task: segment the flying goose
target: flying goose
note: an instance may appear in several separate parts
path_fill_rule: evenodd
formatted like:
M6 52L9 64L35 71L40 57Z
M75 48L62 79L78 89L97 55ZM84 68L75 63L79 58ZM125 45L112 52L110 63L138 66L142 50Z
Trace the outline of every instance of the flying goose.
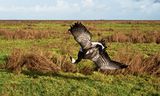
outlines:
M92 37L90 32L87 29L82 23L78 23L78 22L74 24L73 24L68 31L71 32L71 33L76 41L80 44L81 47L79 51L77 60L76 60L72 57L70 56L71 61L74 65L75 64L79 62L83 59L87 59L91 60L95 63L97 67L96 69L104 70L108 69L112 70L113 69L118 69L127 68L127 65L121 63L116 61L111 60L111 59L108 54L106 50L105 51L106 47L106 46L104 42L103 43L103 39L101 42L93 42L91 41L91 37Z

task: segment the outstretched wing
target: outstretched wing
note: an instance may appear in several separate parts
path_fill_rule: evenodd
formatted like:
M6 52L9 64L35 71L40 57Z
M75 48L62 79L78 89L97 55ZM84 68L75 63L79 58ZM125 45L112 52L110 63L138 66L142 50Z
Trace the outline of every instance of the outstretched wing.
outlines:
M99 57L97 58L95 62L98 66L99 68L103 70L109 69L113 70L111 69L120 69L127 68L127 65L124 64L116 61L111 60L107 52L105 51L99 53Z
M74 26L73 24L69 30L72 34L74 37L74 38L80 45L83 49L89 49L90 48L92 44L91 43L91 34L83 24L77 22L76 24L75 22Z

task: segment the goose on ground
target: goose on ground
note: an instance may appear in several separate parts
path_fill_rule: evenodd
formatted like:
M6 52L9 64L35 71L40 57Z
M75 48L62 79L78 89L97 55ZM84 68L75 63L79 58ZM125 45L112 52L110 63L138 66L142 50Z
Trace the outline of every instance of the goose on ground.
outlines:
M92 61L96 64L97 68L95 69L105 70L110 69L110 70L114 69L118 69L127 68L127 65L113 60L112 61L108 54L106 50L106 46L104 42L103 41L102 39L100 42L92 42L91 39L92 35L91 34L87 29L82 23L78 23L78 22L72 25L71 26L69 30L73 36L76 41L78 42L81 47L78 53L78 58L76 60L72 57L70 56L71 61L73 64L77 64L78 63L83 59L88 59Z

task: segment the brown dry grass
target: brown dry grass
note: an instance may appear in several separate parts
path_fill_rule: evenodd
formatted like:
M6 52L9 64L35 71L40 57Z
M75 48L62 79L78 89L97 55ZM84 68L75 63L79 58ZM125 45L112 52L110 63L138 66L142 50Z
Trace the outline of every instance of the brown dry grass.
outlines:
M52 36L57 32L45 30L41 31L43 30L34 30L30 29L16 30L16 32L5 29L0 29L0 36L1 36L6 39L36 39L47 38Z
M64 55L60 56L53 56L55 55L48 51L44 51L40 49L34 48L33 48L27 51L20 49L14 49L10 55L9 55L7 59L5 68L10 71L17 74L21 73L24 70L29 70L33 72L46 73L56 73L60 71L67 72L73 72L71 73L79 72L85 74L85 75L90 74L93 72L93 69L88 67L85 67L81 69L78 69L75 64L71 64L69 60L68 61L68 57Z
M59 65L61 69L61 71L66 72L70 72L74 73L78 71L77 67L75 66L77 65L72 64L68 61L68 57L66 56L62 56L64 55L57 57L53 57L52 60L55 64Z
M45 52L47 53L43 52L42 54L42 52L38 52L37 50L37 52L31 51L26 53L26 52L23 51L25 50L18 49L14 49L10 56L8 58L6 64L6 69L10 70L12 72L17 73L17 74L22 72L23 68L25 68L25 67L30 70L32 71L36 71L44 73L52 72L54 73L59 71L60 70L59 66L55 64L50 60L50 56L45 55L49 53Z
M7 59L5 68L10 71L17 74L21 73L22 71L27 69L28 70L35 72L44 73L56 73L60 71L67 72L71 72L73 73L78 72L76 65L70 63L67 56L63 55L61 56L57 56L53 54L53 53L49 51L45 51L41 49L35 48L31 48L31 49L26 51L21 49L14 49L10 55L9 55Z
M159 44L160 42L160 37L159 39L160 35L160 32L155 31L153 32L142 33L142 32L135 31L133 32L132 32L128 34L123 33L119 32L116 33L110 36L104 37L108 42L125 42L140 43L149 43L153 42Z
M94 69L88 66L84 66L83 68L78 71L81 73L87 75L91 75L93 73Z
M129 65L129 67L125 69L119 70L110 70L102 71L103 73L108 74L115 74L113 75L118 74L148 74L158 76L160 76L160 53L154 54L156 55L151 55L150 57L146 58L141 54L140 53L130 54L127 53L128 49L126 50L127 49L123 49L117 53L114 58L118 61L121 62L125 63L125 64Z

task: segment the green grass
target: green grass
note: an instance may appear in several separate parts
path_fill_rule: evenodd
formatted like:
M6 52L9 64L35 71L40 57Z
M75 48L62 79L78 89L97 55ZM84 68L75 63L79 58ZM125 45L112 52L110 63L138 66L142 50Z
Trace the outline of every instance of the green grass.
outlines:
M61 72L57 74L35 74L31 72L24 72L18 75L9 72L4 69L0 69L0 95L11 96L143 96L160 96L160 77L154 77L146 74L140 75L125 75L127 76L121 75L105 75L99 72L95 72L91 75L85 75L78 73L67 73ZM7 22L0 21L0 29L13 30L16 32L16 30L27 28L29 23L34 26L31 26L32 30L47 30L52 31L59 32L59 34L49 38L39 39L30 39L23 40L19 39L15 40L0 38L0 65L4 64L7 56L15 48L27 49L34 48L38 48L51 51L58 56L65 55L72 55L73 57L77 57L77 53L79 49L79 45L74 41L73 37L69 34L64 34L68 31L69 25L74 21L62 22L64 21L54 22L31 22L33 23L27 22L20 22L16 23L11 21L6 23ZM133 28L137 28L140 32L153 31L160 31L160 24L155 23L149 24L150 23L132 24L124 24L107 22L95 23L83 22L88 26L93 26L99 30L92 29L93 33L93 39L96 40L101 39L95 35L98 32L102 33L102 36L106 36L114 33L109 31L104 30L99 32L100 29L105 29L112 28L116 32L123 32L127 33L133 31ZM132 49L127 53L134 53L136 52L141 53L146 56L160 52L160 44L150 43L135 43L137 44L129 43L107 43L108 48L107 49L111 58L115 56L117 52L123 48L128 48ZM93 63L88 61L84 61L77 65L78 67L88 66Z
M95 72L91 75L86 76L78 73L61 73L54 75L45 75L39 76L37 75L35 76L31 73L28 75L21 74L17 75L10 73L4 72L6 71L1 70L0 78L0 82L1 86L0 89L0 93L4 95L17 96L30 96L34 95L39 96L52 96L50 95L57 96L85 96L98 96L96 95L105 96L107 95L112 96L130 96L134 95L135 96L144 95L148 95L152 96L153 95L157 96L160 95L160 91L159 93L160 88L159 77L158 79L154 77L148 76L137 76L125 75L127 76L119 75L115 76L109 75L107 76L97 72Z
M146 56L150 56L152 54L159 53L160 51L160 44L150 43L135 43L137 44L129 43L109 43L108 46L109 46L107 51L113 56L114 55L119 51L124 48L129 48L129 50L130 48L129 53L132 53L130 54L137 52L135 53L140 53Z
M159 31L160 29L160 24L151 23L153 24L147 23L134 24L130 24L124 23L125 24L117 23L107 23L103 22L105 23L95 24L97 25L93 24L97 27L95 28L102 29L106 29L111 28L115 30L113 31L126 33L131 32L132 32L134 28L135 31L135 29L140 31L143 32L155 31Z

